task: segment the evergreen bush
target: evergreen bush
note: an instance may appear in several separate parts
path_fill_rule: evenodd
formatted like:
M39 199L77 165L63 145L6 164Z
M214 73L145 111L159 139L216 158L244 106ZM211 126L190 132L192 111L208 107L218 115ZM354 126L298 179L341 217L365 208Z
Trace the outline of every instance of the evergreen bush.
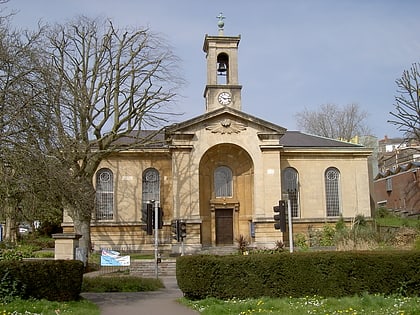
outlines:
M8 269L6 268L3 272L2 276L0 278L0 303L6 304L23 295L24 290L24 286L18 280L13 278L10 273Z
M83 281L82 288L82 292L133 292L154 291L164 287L162 281L158 279L146 278L139 277L133 276L108 276L90 277L85 277Z
M402 285L406 294L411 295L418 294L420 287L420 252L414 251L394 251L388 252L301 252L290 254L255 254L247 256L240 255L220 256L203 255L193 256L182 256L177 259L177 275L178 285L186 297L194 299L202 299L208 297L213 297L221 299L238 298L257 298L262 296L279 297L300 297L316 295L327 297L339 297L365 293L376 294L389 294L400 293Z
M4 260L0 262L0 279L11 288L14 293L14 288L19 288L18 292L20 298L25 299L33 298L38 299L44 299L52 301L68 301L78 299L80 295L83 276L84 266L81 261L67 260Z

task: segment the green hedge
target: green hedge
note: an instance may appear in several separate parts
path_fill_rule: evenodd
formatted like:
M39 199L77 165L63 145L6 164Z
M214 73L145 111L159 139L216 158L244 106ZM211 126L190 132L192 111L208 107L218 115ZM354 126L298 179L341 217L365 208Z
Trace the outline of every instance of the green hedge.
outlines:
M245 256L240 255L222 256L201 255L197 256L183 256L178 258L176 272L178 284L186 297L194 299L202 299L208 297L214 297L222 299L231 298L255 298L263 296L278 297L300 297L317 295L325 297L335 297L350 296L361 293L379 293L383 294L402 293L408 295L419 295L420 289L420 252L402 251L394 252L310 252L274 254L256 254Z
M84 265L81 261L67 260L42 260L20 261L6 260L0 262L0 285L4 288L9 288L10 293L4 290L3 294L9 293L24 299L34 298L37 299L46 299L52 301L67 301L79 299L83 278Z
M83 280L82 288L82 292L138 292L155 291L165 287L160 279L150 278L145 278L137 276L127 275L117 275L107 274L107 275L91 277L85 276Z

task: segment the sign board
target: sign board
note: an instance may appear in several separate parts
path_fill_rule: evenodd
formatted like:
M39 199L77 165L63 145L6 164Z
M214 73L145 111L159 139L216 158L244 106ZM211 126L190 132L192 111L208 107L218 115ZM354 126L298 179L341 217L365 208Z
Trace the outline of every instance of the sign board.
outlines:
M130 266L130 256L120 256L120 253L116 251L108 250L102 250L101 257L101 266Z

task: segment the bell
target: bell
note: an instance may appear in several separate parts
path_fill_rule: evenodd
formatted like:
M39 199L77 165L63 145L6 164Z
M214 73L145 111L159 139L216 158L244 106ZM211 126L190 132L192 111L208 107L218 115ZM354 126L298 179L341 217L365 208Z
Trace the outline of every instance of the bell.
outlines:
M227 70L226 64L222 62L218 64L218 68L217 70L219 75L223 75Z

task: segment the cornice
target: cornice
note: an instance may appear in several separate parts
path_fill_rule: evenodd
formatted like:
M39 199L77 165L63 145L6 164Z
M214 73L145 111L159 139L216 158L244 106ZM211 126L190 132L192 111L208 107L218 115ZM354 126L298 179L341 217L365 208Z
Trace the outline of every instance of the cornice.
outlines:
M206 34L204 40L203 47L203 51L206 52L208 51L209 46L209 42L228 43L233 43L237 46L238 46L241 38L241 35L235 36L214 36Z

